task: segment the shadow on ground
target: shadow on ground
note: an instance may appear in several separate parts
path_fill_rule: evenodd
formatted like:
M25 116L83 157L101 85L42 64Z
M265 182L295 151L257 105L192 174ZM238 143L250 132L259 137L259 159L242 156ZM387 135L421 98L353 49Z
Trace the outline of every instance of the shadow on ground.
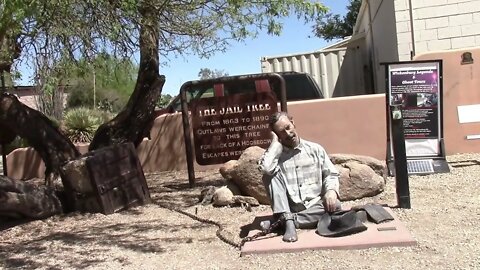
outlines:
M141 220L135 218L133 222L123 221L117 222L109 220L109 217L98 214L88 214L73 213L65 215L53 217L44 221L30 221L13 220L1 223L0 230L16 230L15 226L19 227L19 232L13 233L18 236L6 239L0 236L0 266L8 269L13 268L33 269L38 268L57 269L94 267L100 263L113 260L124 266L128 266L130 262L127 256L122 257L121 252L145 254L156 254L173 251L177 245L190 245L193 241L189 234L180 232L185 230L190 232L213 227L208 224L194 222L193 224L167 219L161 216L153 219ZM190 188L187 179L173 179L165 181L148 181L149 188L153 203L146 210L141 208L134 208L122 211L116 215L126 216L125 219L132 220L132 216L142 216L148 212L156 214L155 207L163 208L159 206L151 206L160 203L167 204L173 207L189 207L198 203L200 191L203 187L212 185L217 186L221 185L221 179L205 179L199 178L197 184L194 188ZM207 242L216 241L215 235L203 237L200 241ZM112 253L112 248L119 251L119 255L115 254L114 258L108 258ZM70 224L69 228L62 231L58 229L68 223ZM91 218L95 218L94 223L87 221ZM78 220L81 225L74 227ZM62 265L52 263L61 261Z

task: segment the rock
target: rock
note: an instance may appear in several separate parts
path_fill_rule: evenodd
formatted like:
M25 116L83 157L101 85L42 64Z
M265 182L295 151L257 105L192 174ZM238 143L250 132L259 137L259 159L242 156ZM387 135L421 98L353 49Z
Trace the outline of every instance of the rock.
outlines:
M330 156L332 161L340 173L340 200L344 201L351 200L361 199L361 198L374 196L384 191L386 177L387 173L385 164L378 160L371 157L354 155L340 154L332 154Z
M232 174L234 170L234 168L238 165L238 161L236 160L230 160L221 166L219 170L220 173L225 179L230 180L232 179Z
M258 206L259 204L258 200L254 198L249 196L235 195L228 186L224 186L219 188L212 186L210 186L203 189L200 196L201 204L204 205L212 203L215 206L241 206L246 204L250 206Z
M230 189L234 196L235 195L242 195L240 188L231 180L226 180L226 185L228 189Z
M271 204L262 180L262 174L258 169L257 162L263 154L265 150L257 146L246 148L237 162L232 162L230 161L220 168L220 172L222 176L228 179L230 178L238 187L243 195L247 195L255 198L261 204Z
M361 164L364 164L368 166L374 170L376 174L381 176L384 179L385 183L388 176L388 173L387 168L384 162L379 160L372 157L359 155L347 154L331 154L329 156L333 164L343 164L347 163L351 161L355 161Z
M219 188L214 192L213 197L213 205L216 206L227 206L233 203L233 195L232 191L225 186L220 188Z
M253 197L248 196L234 195L233 198L233 203L237 205L246 204L250 205L251 206L258 206L259 204L258 200L257 200Z
M216 187L212 186L210 186L201 190L200 197L200 202L202 205L206 205L212 203L213 199L213 196L216 190Z
M384 162L368 156L341 154L330 154L330 158L340 172L340 198L342 201L353 200L376 195L383 192L387 176L387 170ZM220 168L220 172L224 178L229 179L237 185L243 195L247 195L256 198L260 204L271 204L262 180L262 173L257 170L257 162L261 157L265 150L259 147L254 146L246 149L241 156L238 161L229 161Z
M63 179L67 182L68 186L71 188L72 192L79 193L93 193L93 188L90 181L89 175L86 164L87 157L81 157L81 158L69 161L65 165L61 167L61 171Z

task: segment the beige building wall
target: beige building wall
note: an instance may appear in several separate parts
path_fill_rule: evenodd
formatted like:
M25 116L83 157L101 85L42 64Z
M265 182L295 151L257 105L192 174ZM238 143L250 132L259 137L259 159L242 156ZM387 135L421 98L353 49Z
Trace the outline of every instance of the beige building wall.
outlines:
M480 0L363 0L354 32L354 36L365 35L365 49L370 59L371 68L374 79L374 86L375 93L385 93L385 70L381 63L387 62L410 61L413 55L418 55L429 52L480 47ZM411 16L413 20L413 29L414 35L412 36L412 23Z
M480 46L480 0L395 0L395 12L398 41L398 53L400 61L406 61L411 59L410 51L414 50L416 55L433 51L446 50L450 50ZM413 17L414 43L412 41L410 15L410 1ZM415 48L411 45L415 43Z

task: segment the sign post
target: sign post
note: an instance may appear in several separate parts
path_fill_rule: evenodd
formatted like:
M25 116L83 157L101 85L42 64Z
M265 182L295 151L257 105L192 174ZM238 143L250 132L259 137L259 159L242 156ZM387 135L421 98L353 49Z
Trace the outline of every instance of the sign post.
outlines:
M409 184L408 175L408 171L405 147L405 143L403 119L402 112L398 106L391 106L390 110L392 114L392 128L393 150L394 155L395 159L395 183L397 199L397 203L400 208L404 208L411 209L410 199Z

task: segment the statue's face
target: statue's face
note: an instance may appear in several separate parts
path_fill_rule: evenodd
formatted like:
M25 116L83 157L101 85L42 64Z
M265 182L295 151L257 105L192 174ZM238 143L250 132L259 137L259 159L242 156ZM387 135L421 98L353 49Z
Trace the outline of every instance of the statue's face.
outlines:
M289 120L287 116L282 116L273 126L273 130L276 134L278 137L279 142L283 145L287 147L292 148L296 147L299 143L299 138L294 126L293 122Z

